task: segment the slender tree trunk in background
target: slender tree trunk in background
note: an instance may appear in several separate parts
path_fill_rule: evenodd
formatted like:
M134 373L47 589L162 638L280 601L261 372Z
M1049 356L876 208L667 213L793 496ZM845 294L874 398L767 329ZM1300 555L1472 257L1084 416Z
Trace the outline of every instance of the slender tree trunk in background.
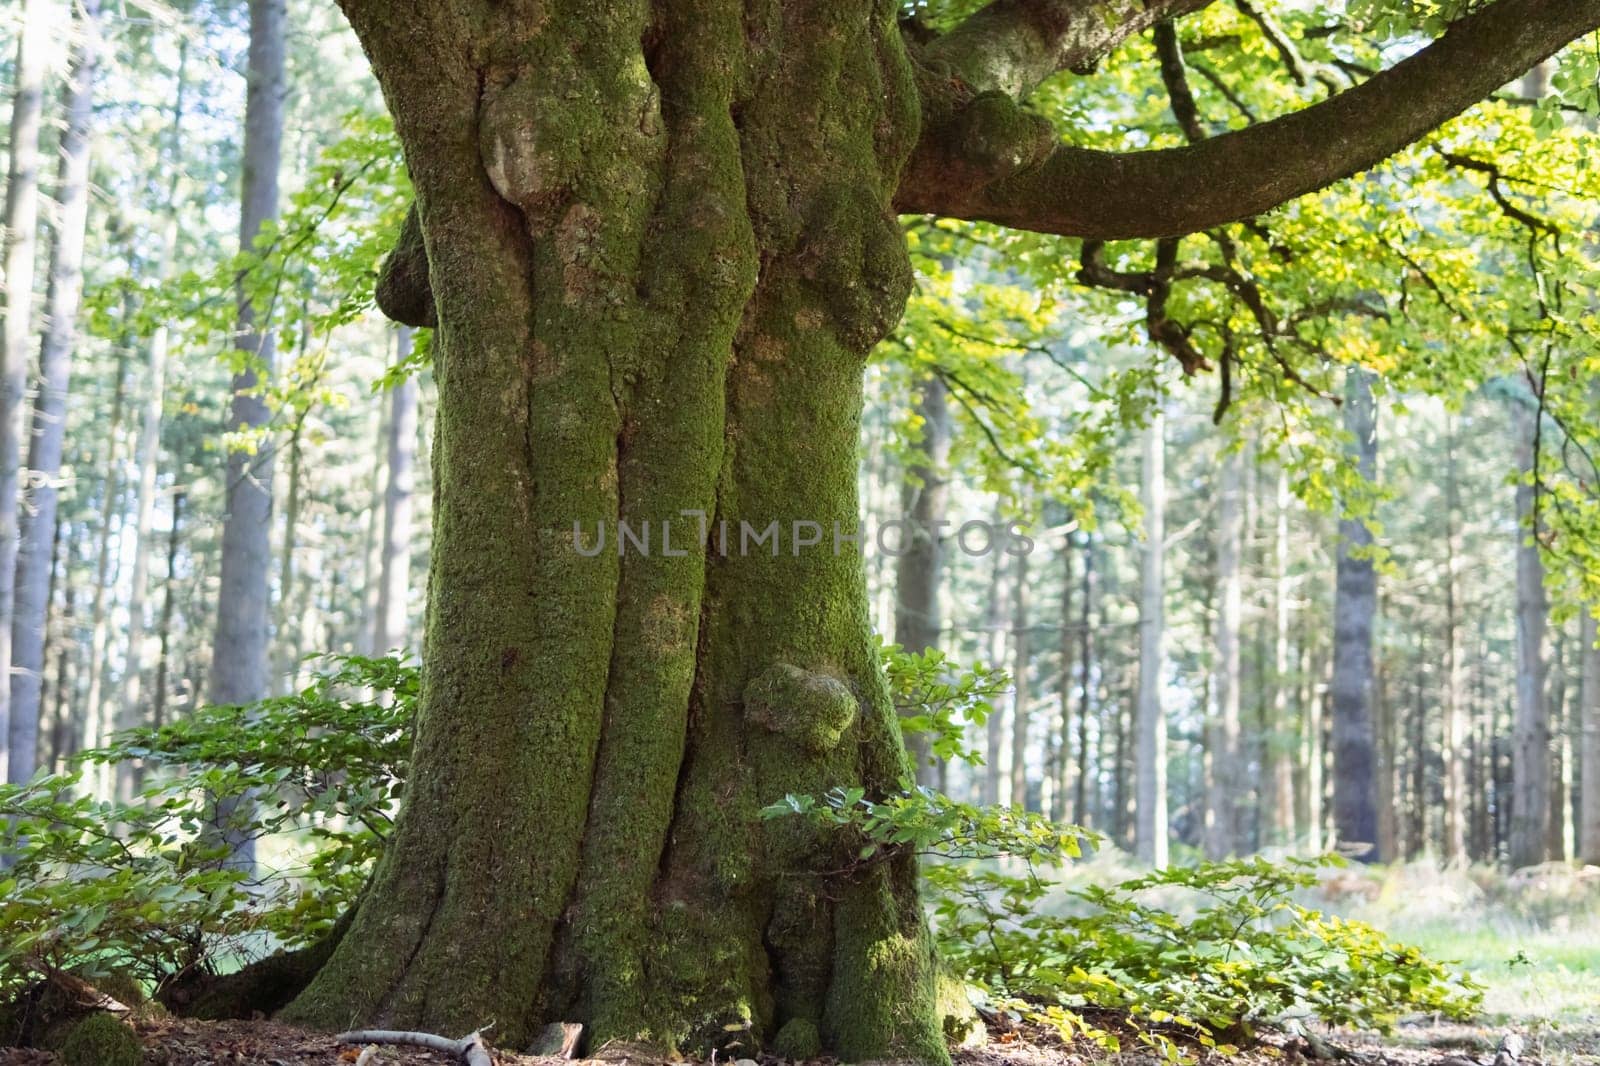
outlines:
M1242 605L1241 570L1243 527L1241 454L1233 450L1222 457L1219 475L1217 509L1217 610L1214 675L1215 715L1210 736L1213 742L1206 820L1205 855L1220 860L1240 851L1240 803L1245 784L1242 774L1240 724L1240 650Z
M384 515L377 618L380 627L377 648L381 652L397 649L408 651L414 648L414 642L409 639L407 601L409 591L419 386L414 376L409 376L391 390L387 435L387 475L384 496ZM412 336L410 328L402 326L398 331L396 347L397 362L403 363L411 354Z
M1445 470L1445 581L1443 590L1445 613L1441 709L1443 722L1441 746L1443 793L1442 860L1452 865L1467 862L1467 829L1472 799L1468 790L1466 767L1468 759L1466 748L1470 723L1463 692L1459 595L1461 546L1457 517L1460 507L1459 475L1456 454L1456 430L1453 416L1447 415Z
M946 384L938 374L930 374L917 391L916 410L921 422L921 436L914 449L914 457L902 486L901 515L913 525L896 563L894 641L910 654L939 647L942 619L940 597L945 535L941 529L947 517L949 489L948 463L952 437L952 425ZM927 736L913 733L905 738L920 783L929 787L937 783L938 769L931 762Z
M165 724L168 695L168 679L171 654L171 636L175 605L177 559L181 537L180 530L186 491L181 482L182 470L177 470L175 474L179 482L173 490L165 572L163 580L163 601L157 628L158 646L155 677L152 685L150 722L155 728Z
M1319 682L1321 675L1316 649L1314 623L1307 611L1300 627L1298 666L1300 684L1296 692L1302 709L1299 716L1299 777L1296 784L1299 819L1305 834L1305 848L1309 854L1318 854L1323 850L1324 794L1325 784L1323 771L1326 751L1323 741L1323 694Z
M1579 786L1580 814L1578 821L1578 857L1587 864L1600 865L1600 648L1596 645L1600 638L1595 617L1590 609L1585 608L1581 614L1580 643L1581 655L1581 691L1577 716L1580 754Z
M996 705L985 723L985 761L979 801L986 806L1009 803L1009 777L1006 772L1004 757L1006 753L1006 717L1001 706ZM988 636L987 665L998 669L1006 661L1006 585L1005 554L997 550L992 556L984 623ZM997 509L990 528L998 527L1003 519Z
M1078 625L1079 648L1078 653L1080 700L1077 724L1077 761L1075 785L1074 823L1091 829L1091 814L1088 801L1091 761L1089 742L1089 724L1093 709L1092 673L1094 640L1091 625L1091 611L1095 578L1095 556L1093 535L1086 531L1083 540L1084 565L1081 583Z
M87 224L94 81L98 44L98 0L81 0L74 8L75 39L64 105L65 124L60 143L60 168L46 312L47 324L40 348L40 385L32 416L28 461L28 490L21 501L12 632L12 666L9 781L27 781L35 771L48 608L49 575L57 512L58 485L64 444L67 398L82 290L82 267Z
M381 397L375 411L373 439L373 458L368 493L370 501L364 533L363 574L361 589L361 615L359 647L364 655L377 656L388 650L380 645L381 638L378 608L382 575L382 565L388 441L388 411L390 404Z
M1546 854L1547 859L1561 861L1566 860L1566 809L1569 784L1567 770L1569 759L1566 724L1566 635L1564 629L1558 627L1547 684L1547 703L1550 725L1551 742L1549 750L1550 772L1549 807Z
M1062 570L1062 589L1059 614L1058 728L1059 736L1056 753L1054 801L1051 817L1059 822L1073 818L1072 798L1074 781L1072 693L1073 689L1073 669L1076 621L1073 611L1073 600L1075 584L1073 563L1075 552L1071 533L1064 533L1060 555Z
M1295 712L1291 711L1290 645L1292 594L1289 566L1289 516L1291 500L1287 469L1281 462L1277 465L1274 488L1273 566L1273 637L1270 723L1267 733L1268 772L1271 790L1269 843L1284 845L1296 840L1296 809L1294 759L1296 749Z
M232 450L226 466L226 516L223 523L221 569L208 697L213 704L246 704L260 699L268 693L273 445L264 435L253 452ZM264 222L277 218L283 116L286 0L249 0L250 23L239 247L248 252ZM238 304L239 335L235 344L248 363L233 379L229 432L265 428L271 415L262 392L274 369L274 331L258 325L258 316L269 309L255 307L242 288ZM233 851L233 862L246 869L254 865L254 844L228 828L235 801L219 802L217 818Z
M302 641L302 614L306 606L302 599L296 564L300 547L298 534L303 500L303 459L302 440L307 412L303 411L287 438L288 464L284 497L284 524L278 564L278 591L276 621L272 628L275 639L269 642L271 674L268 680L268 690L280 693L296 691L298 684L298 672Z
M84 718L85 746L94 747L104 743L112 724L104 710L103 691L112 609L106 602L116 585L112 573L113 529L121 513L121 432L132 337L125 333L117 358L111 415L107 429L108 452L98 525L94 588L91 599L91 640L87 666L88 680ZM105 780L112 772L107 766L91 768L90 775L98 795L106 795ZM124 295L124 315L132 315L132 297Z
M1370 846L1362 857L1369 862L1389 857L1378 853L1379 831L1378 794L1380 770L1377 745L1374 699L1376 693L1373 652L1373 625L1377 608L1376 570L1372 559L1363 553L1373 545L1373 534L1360 519L1342 518L1339 527L1334 614L1334 652L1331 684L1332 720L1334 841L1341 847ZM1348 452L1363 480L1375 480L1377 464L1377 422L1370 373L1354 366L1345 372L1344 428L1353 438Z
M1514 423L1519 480L1514 494L1517 523L1516 574L1517 603L1516 620L1517 644L1516 698L1512 743L1512 790L1508 844L1512 868L1534 865L1547 859L1551 782L1550 731L1546 655L1548 601L1544 583L1544 568L1537 539L1539 532L1537 488L1532 482L1538 459L1539 413L1531 402L1516 402Z
M1013 698L1012 706L1009 803L1016 808L1030 808L1027 783L1027 757L1030 716L1031 689L1029 684L1031 651L1029 604L1029 570L1027 553L1019 553L1014 560L1013 640L1012 657Z
M1427 710L1425 699L1424 670L1427 649L1424 636L1419 629L1417 636L1416 660L1411 679L1411 712L1409 718L1408 766L1410 822L1406 849L1407 857L1412 860L1420 858L1429 846L1429 813L1433 806L1429 801L1427 766L1428 743Z
M1165 617L1164 612L1165 566L1165 419L1158 408L1144 432L1142 474L1143 542L1140 581L1140 648L1137 705L1136 779L1137 783L1135 849L1139 859L1161 869L1168 862L1167 759L1167 725L1163 706Z
M126 668L117 702L118 728L125 730L142 725L145 719L142 685L145 667L146 600L150 576L150 563L154 550L153 537L171 325L163 320L152 333L147 351L147 370L138 441L138 477L132 572L129 595ZM170 169L160 222L160 246L154 275L158 285L171 277L179 232L179 190L182 129L186 99L188 40L184 37L180 42L166 157ZM133 760L125 760L117 765L117 796L125 801L131 798L141 773Z
M39 134L42 115L46 49L44 45L52 12L48 0L23 0L17 58L13 68L14 90L9 138L3 253L5 288L5 323L0 335L0 464L0 765L9 764L13 610L18 536L18 502L29 367L37 249L39 201Z

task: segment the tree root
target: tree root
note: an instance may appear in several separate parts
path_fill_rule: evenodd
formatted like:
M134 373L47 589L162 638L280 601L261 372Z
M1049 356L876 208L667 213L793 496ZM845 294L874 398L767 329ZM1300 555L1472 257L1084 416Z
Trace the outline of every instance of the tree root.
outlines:
M340 1034L335 1039L340 1044L372 1044L416 1046L455 1056L468 1066L493 1066L493 1060L479 1032L475 1031L458 1041L434 1034L413 1031L357 1030Z

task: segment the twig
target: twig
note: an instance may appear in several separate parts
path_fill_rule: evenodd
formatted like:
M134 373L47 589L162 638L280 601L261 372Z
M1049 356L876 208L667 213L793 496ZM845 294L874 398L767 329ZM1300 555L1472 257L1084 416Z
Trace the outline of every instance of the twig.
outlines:
M479 1032L475 1031L460 1040L453 1040L439 1035L414 1031L358 1030L339 1034L335 1039L340 1044L372 1044L416 1046L454 1056L469 1066L494 1066L492 1057Z

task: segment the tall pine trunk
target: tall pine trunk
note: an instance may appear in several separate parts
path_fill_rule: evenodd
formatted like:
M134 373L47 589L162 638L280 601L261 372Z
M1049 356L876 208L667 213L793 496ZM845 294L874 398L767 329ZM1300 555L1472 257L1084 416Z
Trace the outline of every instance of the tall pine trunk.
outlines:
M1012 620L1012 674L1013 688L1009 774L1009 803L1016 808L1028 808L1027 756L1031 714L1030 661L1031 657L1029 568L1027 553L1018 553L1013 560L1014 574L1014 594Z
M12 637L16 562L18 551L18 503L20 471L25 451L23 442L38 239L39 189L39 135L43 106L46 49L44 45L51 12L48 0L23 0L17 57L13 70L14 90L9 137L3 254L5 289L5 322L0 334L0 464L0 764L9 764L11 702L9 681L13 662Z
M1223 859L1241 849L1241 800L1245 786L1242 770L1240 707L1240 653L1242 605L1241 568L1244 514L1241 453L1232 450L1221 459L1216 516L1217 590L1214 678L1215 714L1210 731L1210 771L1206 809L1205 852L1210 859Z
M1163 706L1165 617L1164 612L1165 558L1165 419L1157 409L1144 432L1141 478L1144 540L1141 559L1139 615L1140 647L1136 716L1135 776L1136 852L1141 860L1163 868L1168 861L1167 760L1167 730Z
M268 694L273 446L265 435L250 449L231 450L226 467L226 516L223 523L220 578L209 680L209 701L216 704L245 704ZM241 250L250 251L263 224L277 217L283 115L286 0L249 0L250 26L239 243ZM273 371L275 348L272 329L262 328L257 317L267 310L254 305L245 282L239 290L237 348L246 366L233 376L229 432L260 430L267 425L271 414L262 392ZM221 802L216 816L232 849L234 862L247 868L254 863L254 844L227 827L237 799Z
M409 593L419 385L415 377L410 375L391 389L386 434L387 457L376 622L378 629L374 644L378 652L410 648L407 602ZM411 355L412 329L402 326L398 331L396 346L397 363L403 364Z
M1579 781L1578 856L1584 863L1600 865L1600 648L1596 645L1600 637L1592 610L1585 608L1581 617L1580 639L1581 655L1581 690L1577 716L1579 736Z
M143 677L145 667L146 603L154 545L153 526L157 498L162 426L171 326L165 320L156 326L149 340L137 448L138 473L136 511L133 534L133 560L129 594L126 666L117 703L117 728L128 730L145 723ZM170 171L160 218L160 244L154 273L158 284L171 276L179 230L179 191L181 147L187 83L187 39L180 41L172 110L165 153ZM130 759L117 765L117 794L122 800L130 799L138 780L138 766Z
M1274 483L1274 518L1272 548L1273 574L1273 614L1270 718L1265 731L1268 782L1270 789L1270 823L1263 842L1281 845L1291 844L1296 839L1296 811L1294 761L1297 747L1296 712L1291 710L1290 642L1293 588L1290 573L1289 513L1291 500L1287 467L1281 463L1276 468ZM1306 713L1303 706L1297 714Z
M1333 826L1335 843L1342 847L1368 847L1362 857L1370 861L1390 856L1380 854L1378 796L1380 767L1375 716L1376 683L1373 654L1373 631L1377 608L1376 568L1369 553L1375 538L1363 520L1346 516L1339 524L1334 615L1334 640L1331 697L1333 768ZM1344 427L1351 437L1347 453L1362 478L1370 482L1377 476L1377 421L1370 372L1354 366L1345 372Z
M1534 481L1539 445L1540 413L1529 398L1518 398L1513 415L1519 479L1514 493L1517 523L1516 570L1516 698L1512 740L1512 790L1508 836L1508 859L1514 868L1537 864L1547 858L1551 784L1550 723L1547 686L1546 633L1549 608L1539 544L1538 488Z
M65 123L60 143L60 166L46 311L47 324L40 347L38 396L33 408L27 466L28 480L20 516L11 640L13 673L11 683L9 781L28 781L36 768L52 553L54 541L68 393L82 292L82 270L88 212L94 81L98 49L98 0L83 0L75 6L73 53L63 108Z

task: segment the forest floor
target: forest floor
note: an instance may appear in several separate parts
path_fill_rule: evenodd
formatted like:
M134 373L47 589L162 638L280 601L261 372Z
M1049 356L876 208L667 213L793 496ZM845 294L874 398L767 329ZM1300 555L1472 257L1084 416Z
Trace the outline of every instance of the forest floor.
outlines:
M1272 1035L1257 1046L1226 1057L1212 1053L1196 1058L1193 1066L1338 1066L1492 1066L1496 1048L1505 1032L1518 1031L1526 1041L1517 1066L1592 1066L1600 1063L1600 1005L1596 1005L1594 1022L1550 1028L1528 1018L1525 1024L1480 1026L1412 1020L1388 1037L1350 1032L1326 1034L1334 1058L1318 1058L1302 1039ZM363 1049L340 1045L332 1037L268 1021L201 1022L183 1019L161 1019L139 1022L135 1028L145 1045L145 1066L349 1066ZM1112 1054L1086 1041L1063 1043L1053 1031L1028 1027L998 1034L984 1046L955 1051L955 1066L1086 1066L1107 1063L1123 1066L1155 1066L1164 1060L1145 1050ZM411 1048L381 1048L370 1061L372 1066L456 1066L459 1060L442 1054ZM46 1051L0 1049L0 1062L8 1066L55 1066L60 1060ZM607 1066L684 1066L613 1049L586 1061ZM495 1052L497 1066L567 1066L565 1060ZM776 1066L781 1060L763 1057L759 1066Z
M1228 1058L1211 1052L1196 1059L1194 1066L1513 1066L1495 1053L1508 1033L1522 1038L1516 1066L1600 1066L1600 907L1596 894L1597 871L1550 866L1507 877L1487 870L1447 870L1417 865L1340 872L1303 901L1308 905L1370 923L1456 967L1484 987L1484 1013L1473 1025L1411 1017L1388 1035L1342 1031L1323 1034L1335 1057L1318 1059L1311 1047L1297 1037L1275 1036ZM332 1037L266 1021L205 1022L153 1017L136 1025L145 1047L145 1066L337 1066L354 1062L361 1049L338 1046ZM1051 1030L1026 1026L1009 1031L991 1031L987 1045L955 1051L956 1066L1163 1066L1163 1061L1127 1036L1118 1055L1086 1041L1065 1043ZM455 1059L421 1050L384 1048L370 1060L372 1066L449 1066ZM1074 878L1108 883L1134 871L1117 868L1126 860L1109 855L1084 863ZM588 1061L616 1066L685 1066L613 1048ZM55 1066L58 1058L42 1051L0 1049L0 1066ZM553 1066L564 1061L496 1052L499 1066ZM778 1060L763 1058L758 1066L776 1066ZM736 1066L727 1060L705 1066Z

